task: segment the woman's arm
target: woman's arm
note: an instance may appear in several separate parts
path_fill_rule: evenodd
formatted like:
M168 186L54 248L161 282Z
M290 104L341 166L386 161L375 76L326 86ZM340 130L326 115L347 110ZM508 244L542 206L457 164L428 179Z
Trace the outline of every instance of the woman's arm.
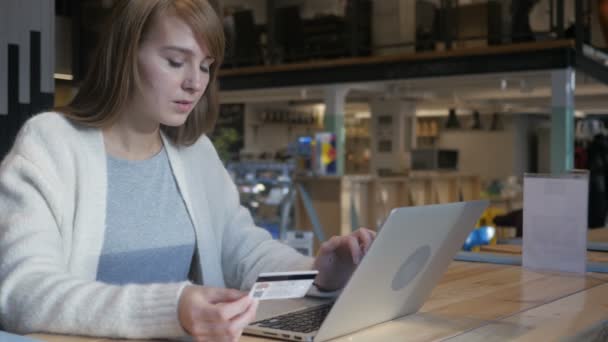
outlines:
M304 256L285 244L272 239L271 235L262 228L256 227L248 210L240 205L232 207L232 217L227 218L223 236L222 261L226 284L230 287L249 289L255 281L260 272L271 272L305 270L312 270L313 258Z
M181 291L187 282L168 284L115 286L84 279L69 273L63 242L59 226L60 220L58 196L63 190L52 170L40 168L22 155L12 153L0 167L0 324L6 330L21 334L39 332L129 338L175 337L185 334L178 320L178 302Z
M222 251L222 264L226 285L230 287L245 289L250 288L260 272L272 272L294 270L312 270L313 259L304 256L290 247L278 241L272 239L271 235L265 230L256 226L249 211L241 205L237 189L228 173L220 162L216 154L214 166L216 171L212 181L218 186L215 194L221 193L221 212L223 216Z

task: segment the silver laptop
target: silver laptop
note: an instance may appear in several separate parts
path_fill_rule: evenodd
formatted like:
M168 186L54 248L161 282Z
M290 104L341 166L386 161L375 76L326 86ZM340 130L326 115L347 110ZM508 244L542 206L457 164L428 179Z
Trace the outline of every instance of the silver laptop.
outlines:
M481 214L489 204L486 200L437 205L397 208L392 210L368 252L339 296L335 301L310 299L265 301L261 303L256 320L245 329L245 334L255 335L294 341L324 341L351 333L364 328L417 312L423 304L474 227Z

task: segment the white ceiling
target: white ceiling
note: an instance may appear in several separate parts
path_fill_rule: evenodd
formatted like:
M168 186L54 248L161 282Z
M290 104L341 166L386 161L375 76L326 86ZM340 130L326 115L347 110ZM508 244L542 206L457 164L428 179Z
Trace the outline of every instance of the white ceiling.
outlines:
M551 71L536 71L501 74L470 75L381 82L375 82L343 85L351 89L347 97L348 102L364 103L375 97L381 96L415 101L418 115L441 115L447 112L448 108L455 107L461 110L474 110L494 112L527 113L551 113ZM326 86L311 86L307 87L296 87L234 91L225 91L221 93L222 103L267 103L291 101L306 103L323 102ZM579 71L576 75L575 108L579 114L608 114L608 87ZM347 110L359 111L363 108L354 104L347 106Z

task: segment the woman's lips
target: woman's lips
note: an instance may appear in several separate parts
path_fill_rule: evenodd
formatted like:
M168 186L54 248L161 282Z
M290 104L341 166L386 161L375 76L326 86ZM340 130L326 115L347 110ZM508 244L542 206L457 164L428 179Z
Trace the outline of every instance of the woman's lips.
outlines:
M176 104L178 111L183 113L188 112L192 109L192 102L188 101L174 101L175 105Z

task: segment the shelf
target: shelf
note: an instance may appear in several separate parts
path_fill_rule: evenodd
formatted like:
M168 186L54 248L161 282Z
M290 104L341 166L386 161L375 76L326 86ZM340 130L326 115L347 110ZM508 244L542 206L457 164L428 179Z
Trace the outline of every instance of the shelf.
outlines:
M249 123L248 125L256 127L264 125L265 126L274 126L295 127L303 127L310 128L320 129L324 128L321 125L315 124L290 123L270 122L265 123L261 122L258 122L254 123Z

